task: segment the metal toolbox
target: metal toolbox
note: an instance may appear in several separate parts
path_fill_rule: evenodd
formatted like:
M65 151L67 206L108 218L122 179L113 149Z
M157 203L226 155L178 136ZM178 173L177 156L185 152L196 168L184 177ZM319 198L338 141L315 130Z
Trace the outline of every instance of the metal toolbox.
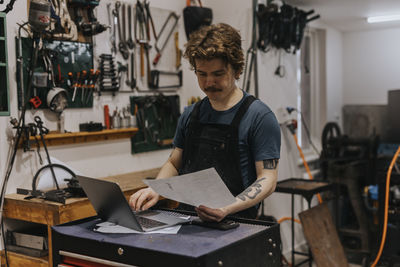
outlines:
M256 220L236 219L241 225L237 228L224 231L193 225L183 225L177 234L104 234L93 231L93 229L100 219L93 217L52 227L53 266L63 263L63 259L73 259L98 263L114 266L203 266L253 266L280 266L281 249L280 230L278 223Z

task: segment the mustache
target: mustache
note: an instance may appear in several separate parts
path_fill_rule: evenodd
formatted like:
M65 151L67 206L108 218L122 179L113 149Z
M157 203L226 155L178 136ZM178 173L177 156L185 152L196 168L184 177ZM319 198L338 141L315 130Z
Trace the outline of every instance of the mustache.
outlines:
M222 91L222 90L216 87L207 87L206 86L205 91L210 92L215 92Z

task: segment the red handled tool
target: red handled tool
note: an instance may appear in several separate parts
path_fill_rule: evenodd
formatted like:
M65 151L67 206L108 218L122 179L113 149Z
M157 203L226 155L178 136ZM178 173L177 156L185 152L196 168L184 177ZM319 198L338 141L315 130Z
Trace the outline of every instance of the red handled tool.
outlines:
M29 100L29 101L32 105L34 108L38 108L42 103L41 99L37 96L34 97Z
M110 120L109 108L108 105L104 105L104 115L105 125L106 129L111 129Z

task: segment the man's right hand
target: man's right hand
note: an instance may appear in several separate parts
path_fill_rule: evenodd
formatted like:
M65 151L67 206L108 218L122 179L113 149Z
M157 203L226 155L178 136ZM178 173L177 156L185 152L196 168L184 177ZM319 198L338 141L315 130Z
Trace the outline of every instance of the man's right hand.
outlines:
M135 211L146 210L153 206L158 202L160 195L156 193L153 189L149 188L144 188L146 189L142 189L131 195L129 202L130 205Z

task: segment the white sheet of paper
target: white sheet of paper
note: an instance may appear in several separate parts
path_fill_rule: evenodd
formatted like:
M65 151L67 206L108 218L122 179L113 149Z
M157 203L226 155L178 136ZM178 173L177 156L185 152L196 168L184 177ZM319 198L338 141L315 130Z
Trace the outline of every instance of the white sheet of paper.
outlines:
M157 193L166 198L194 206L204 205L211 208L220 208L226 206L235 202L235 199L214 168L210 168L204 170L174 177L162 179L144 179L143 182L153 189Z
M159 233L166 234L177 234L179 230L181 227L181 225L177 225L152 231L146 232L142 232L138 231L125 227L109 222L103 222L98 224L97 223L95 231L97 232L106 233L128 233L149 234Z

